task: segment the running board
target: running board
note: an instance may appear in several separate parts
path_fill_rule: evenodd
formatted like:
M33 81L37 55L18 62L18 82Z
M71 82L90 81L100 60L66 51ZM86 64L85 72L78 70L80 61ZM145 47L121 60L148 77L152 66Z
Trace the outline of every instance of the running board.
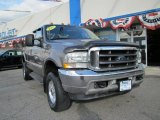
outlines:
M41 83L43 83L43 77L33 72L31 72L30 75L34 80L37 80Z

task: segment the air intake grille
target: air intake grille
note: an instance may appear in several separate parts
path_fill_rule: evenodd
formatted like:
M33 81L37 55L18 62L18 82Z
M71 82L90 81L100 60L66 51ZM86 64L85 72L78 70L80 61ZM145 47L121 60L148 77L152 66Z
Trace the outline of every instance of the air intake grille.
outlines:
M91 48L89 54L90 52L90 65L91 69L95 70L96 71L116 70L125 69L129 69L134 68L136 67L137 59L137 49L134 47L118 47L112 46L114 47L97 47Z

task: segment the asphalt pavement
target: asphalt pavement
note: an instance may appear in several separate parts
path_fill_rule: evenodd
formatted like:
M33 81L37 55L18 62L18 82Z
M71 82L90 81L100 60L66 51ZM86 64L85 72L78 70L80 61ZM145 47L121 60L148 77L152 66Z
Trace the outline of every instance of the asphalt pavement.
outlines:
M146 75L143 82L140 87L137 88L126 94L110 97L105 98L92 101L80 102L73 102L71 108L65 111L56 113L50 109L48 104L46 95L43 91L43 86L39 82L34 80L25 82L22 77L22 69L16 69L0 71L0 120L160 120L160 67L148 67L146 70Z

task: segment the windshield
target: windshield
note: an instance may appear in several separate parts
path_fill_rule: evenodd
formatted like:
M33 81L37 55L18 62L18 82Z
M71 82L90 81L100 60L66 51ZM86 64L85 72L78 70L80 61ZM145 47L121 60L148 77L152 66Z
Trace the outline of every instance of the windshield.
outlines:
M51 25L53 26L47 26L46 29L46 35L47 39L51 40L64 39L99 39L94 33L87 29L79 27L73 26L66 26L62 25L58 26Z

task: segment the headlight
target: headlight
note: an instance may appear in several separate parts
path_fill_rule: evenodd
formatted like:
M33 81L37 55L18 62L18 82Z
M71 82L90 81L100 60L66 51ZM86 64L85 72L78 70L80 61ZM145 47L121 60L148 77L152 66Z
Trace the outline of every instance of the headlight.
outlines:
M141 63L141 51L139 49L137 52L137 62L140 63Z
M63 66L65 68L87 68L88 66L88 60L89 62L88 57L88 53L86 52L76 52L72 53L69 53L65 56Z

